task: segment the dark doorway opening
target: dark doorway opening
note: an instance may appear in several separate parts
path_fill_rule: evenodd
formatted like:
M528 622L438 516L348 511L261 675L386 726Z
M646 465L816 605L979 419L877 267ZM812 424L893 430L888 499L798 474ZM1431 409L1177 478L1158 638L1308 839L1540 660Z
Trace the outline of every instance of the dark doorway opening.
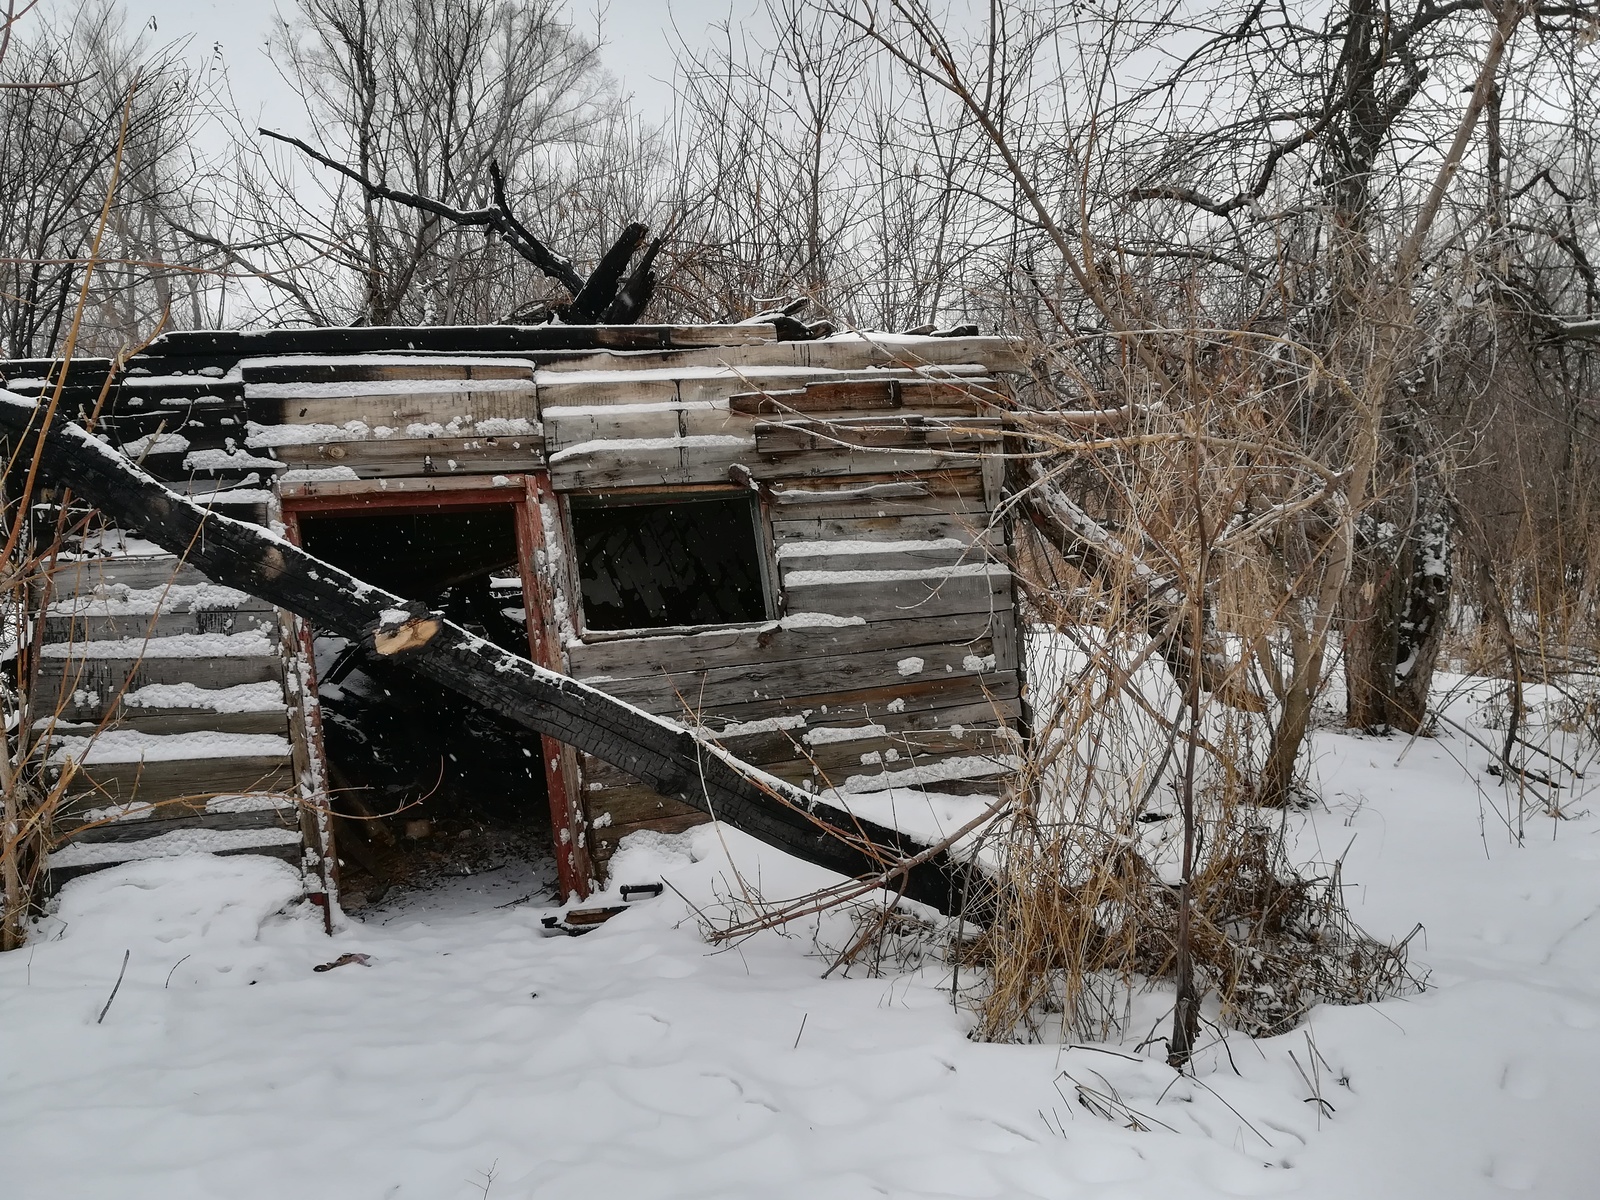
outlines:
M456 694L313 624L318 692L346 894L380 900L388 888L534 862L547 865L553 842L541 738ZM375 585L424 603L497 645L527 657L529 646L515 511L503 505L468 509L300 513L297 520L300 544L309 552Z
M601 631L738 623L764 620L769 614L762 574L758 512L750 494L689 494L637 497L606 494L573 497L570 503L585 627Z

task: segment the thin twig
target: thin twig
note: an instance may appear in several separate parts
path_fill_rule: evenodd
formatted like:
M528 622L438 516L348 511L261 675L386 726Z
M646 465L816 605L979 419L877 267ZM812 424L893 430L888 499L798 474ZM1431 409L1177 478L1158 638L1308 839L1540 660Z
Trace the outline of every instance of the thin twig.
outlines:
M115 983L108 998L100 1012L96 1022L97 1026L103 1022L120 988L131 954L131 950L125 950L124 957Z

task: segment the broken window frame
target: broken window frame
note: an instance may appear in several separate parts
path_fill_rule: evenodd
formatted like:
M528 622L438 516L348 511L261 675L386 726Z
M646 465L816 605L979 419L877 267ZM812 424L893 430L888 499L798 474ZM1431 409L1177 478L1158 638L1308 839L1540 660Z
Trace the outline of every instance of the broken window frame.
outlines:
M581 641L588 643L668 636L723 630L758 629L783 616L784 599L780 588L771 515L766 497L747 488L722 484L702 484L578 489L558 494L562 535L569 552L564 556L569 600L568 609L572 627ZM589 629L584 609L577 537L572 518L573 502L590 500L596 497L618 497L618 506L664 504L702 499L746 499L751 505L757 567L765 616L742 621L605 630Z

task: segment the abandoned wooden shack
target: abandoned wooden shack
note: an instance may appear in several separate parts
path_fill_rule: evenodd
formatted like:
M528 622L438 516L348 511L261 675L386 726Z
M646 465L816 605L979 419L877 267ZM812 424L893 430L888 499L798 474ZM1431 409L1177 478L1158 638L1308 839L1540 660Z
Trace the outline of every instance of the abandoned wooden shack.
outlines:
M1017 343L1002 338L851 334L784 342L769 324L700 327L566 326L167 333L123 365L75 360L61 402L127 458L212 510L280 530L315 556L640 709L708 731L736 757L812 792L995 791L1006 783L1023 729L1020 629L999 504L1008 373L1022 370ZM318 804L339 814L340 856L356 864L418 820L457 837L496 824L553 849L563 893L586 895L622 837L635 830L679 831L707 816L592 756L510 724L417 676L399 676L360 647L243 591L213 584L176 556L104 521L63 553L46 594L31 717L75 768L53 865L55 880L111 863L194 848L300 857ZM8 362L2 383L17 395L47 397L60 381L58 363Z

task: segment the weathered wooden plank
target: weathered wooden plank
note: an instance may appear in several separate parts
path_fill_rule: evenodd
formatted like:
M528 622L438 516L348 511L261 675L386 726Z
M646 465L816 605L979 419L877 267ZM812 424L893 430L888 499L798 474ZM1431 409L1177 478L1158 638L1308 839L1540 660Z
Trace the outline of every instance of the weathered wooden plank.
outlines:
M522 422L531 436L539 413L530 384L527 391L410 391L384 395L372 395L263 397L252 395L248 401L248 419L262 425L294 425L315 424L345 427L357 422L370 430L387 429L413 436L427 436L410 430L412 426L440 426L445 435L468 436L478 433L478 423Z
M751 436L751 421L733 414L716 402L664 402L647 404L624 404L600 406L546 406L543 411L546 450L552 455L578 445L605 441L714 435Z
M428 438L394 438L367 440L310 443L274 447L271 452L289 471L345 467L364 478L419 476L438 474L507 474L538 469L545 459L538 439L523 435L514 437Z
M991 561L992 556L985 546L949 538L949 544L911 542L801 543L791 542L780 548L778 559L781 580L792 573L825 571L836 572L895 570L930 570Z
M1018 653L1019 639L1017 635L1014 591L1009 595L1011 602L995 613L993 645L996 661L993 670L998 673L1019 673Z
M419 496L504 488L525 489L525 479L521 473L489 474L463 474L447 476L437 475L408 477L302 482L286 481L279 486L279 493L282 499L301 499L319 497L335 497L348 498L353 508L358 508L363 498L382 504L385 497L397 495Z
M672 345L687 347L722 347L767 345L777 343L776 327L770 323L741 324L734 325L673 326Z
M402 357L386 362L376 356L353 359L296 359L268 358L243 360L239 365L240 376L245 386L291 384L295 385L460 380L532 380L534 368L530 361L439 357Z
M730 714L735 723L715 739L728 750L757 763L777 761L792 749L793 741L810 736L811 741L804 744L818 753L834 742L846 748L872 738L880 728L889 737L919 737L963 730L990 736L996 728L1013 728L1021 710L1016 699L970 702L972 697L927 696L915 707L907 706L893 711L881 706L868 710L830 705L826 713L813 709L803 725L768 732L738 733L741 724L748 724L743 714Z
M280 810L266 809L260 811L207 813L191 811L177 806L161 805L150 816L91 822L86 826L78 826L70 821L57 823L56 833L75 843L137 842L182 829L234 830L278 827L286 829L296 828L298 821L295 805L289 801ZM91 795L87 798L104 806L109 806L103 797Z
M130 373L123 378L116 408L118 415L133 411L214 407L221 408L242 404L245 393L245 384L237 378L222 379L201 375L137 375Z
M902 647L840 655L773 662L760 662L626 679L585 679L588 684L650 712L676 717L688 713L765 700L826 701L829 694L874 687L891 689L917 676L953 678L969 676L977 678L988 672L987 656L994 652L987 638L974 643L955 646L919 646L911 650Z
M648 404L620 404L601 407L545 406L542 414L547 452L553 455L585 443L644 438L671 438L681 436L681 406L674 401Z
M789 628L778 623L684 635L653 636L567 644L569 670L575 677L660 678L664 671L695 671L760 662L771 663L898 648L914 654L916 646L964 644L992 636L996 626L989 612L973 614L955 614L921 619L913 624L895 621L839 626L807 625L801 617Z
M206 608L190 611L165 611L158 613L114 613L96 612L93 600L86 600L83 611L70 615L56 613L46 617L44 624L45 639L51 642L176 636L184 634L232 633L274 628L276 621L274 610L258 601L238 608Z
M553 407L571 407L676 403L680 401L679 382L674 376L644 375L635 377L628 373L609 373L601 376L567 380L541 374L537 387L540 411Z
M58 358L26 358L0 360L0 374L6 379L8 388L18 382L33 380L55 382L59 377L63 361ZM66 369L69 384L81 381L92 382L102 380L112 367L111 359L100 357L74 357Z
M155 804L181 797L260 791L283 791L293 786L293 772L287 755L280 757L257 756L221 757L187 760L92 764L80 767L75 778L94 789L83 793L97 806L135 801Z
M558 491L728 482L730 465L754 459L752 439L730 435L698 435L623 442L584 443L550 455L549 470L552 486Z
M988 613L1010 608L1011 586L1009 576L1003 573L963 574L968 568L952 568L949 572L931 571L908 578L884 578L885 572L791 572L784 584L790 610L862 617L868 621L921 619L955 613Z
M784 509L771 521L775 541L781 547L790 543L932 540L952 539L980 545L998 545L1000 535L998 530L987 527L977 514L966 516L954 514L916 514L863 517L790 517L790 509Z
M785 421L758 421L752 426L758 452L764 456L793 455L818 451L837 453L844 450L921 449L982 453L999 447L1002 423L996 418L930 418L919 414L894 418L843 418L835 420L793 419Z
M990 676L955 674L924 677L891 685L866 687L811 696L797 696L698 706L687 712L680 700L678 709L661 713L688 723L700 722L713 730L728 721L746 722L810 711L846 723L868 720L903 703L905 712L921 708L962 707L1014 700L1019 692L1015 674L996 673Z
M891 382L907 388L921 378L916 371L897 367L874 367L842 371L824 367L796 366L753 366L738 361L720 369L685 367L677 369L679 399L686 401L713 401L732 405L736 397L747 397L739 403L742 415L792 415L795 411L790 398L802 398L810 387L835 384L862 383L871 391L886 390ZM972 401L958 402L950 397L935 395L926 406L930 412L953 415L972 412ZM887 410L879 404L870 404L860 409L839 408L827 410L827 416L842 415L853 412L863 416L883 415ZM972 378L987 377L982 368L957 368ZM769 414L761 402L763 396L772 402ZM561 378L560 373L553 373L543 378Z
M246 734L283 734L286 730L287 700L271 710L240 712L218 712L205 708L177 709L153 709L119 706L113 718L115 729L155 735L167 735L197 732L210 732ZM88 736L101 727L98 722L57 721L53 731L64 736Z
M832 447L828 449L756 456L745 464L756 481L794 483L801 480L857 476L890 475L902 477L939 472L978 470L983 455L972 451L921 449L898 447L877 449Z
M250 657L143 658L42 659L38 682L33 699L35 715L55 712L72 719L99 719L122 691L130 691L152 684L192 683L201 688L212 689L278 680L282 671L277 657Z
M596 836L603 836L608 827L633 826L646 822L697 815L697 810L677 800L663 796L628 776L613 771L607 773L607 782L601 783L597 776L593 781L585 767L585 801L588 818Z
M985 756L996 759L1016 752L1016 736L1011 730L992 726L980 729L963 727L959 735L944 727L921 731L904 731L844 741L826 741L808 745L803 728L762 736L769 740L729 739L723 743L741 758L790 781L825 777L840 783L848 775L903 769L928 759L950 756ZM587 755L581 761L586 788L642 787L630 775ZM616 820L644 819L617 815Z
M980 753L958 750L954 752L918 754L914 762L905 758L886 763L844 763L828 768L802 761L768 766L767 770L778 778L819 791L837 789L850 793L895 789L963 794L980 790L974 784L981 780L1005 779L1014 776L1014 765L998 753ZM961 760L959 776L947 779L923 777L918 781L908 783L894 777L896 772L917 768L933 768L951 760Z
M842 515L883 515L861 512L879 499L935 496L940 498L981 499L983 486L976 465L964 469L910 476L903 473L886 473L849 479L830 479L774 485L771 490L775 501L781 504L811 504L842 500L855 502L858 511ZM808 510L801 515L835 515ZM948 505L936 511L950 512Z
M123 380L142 378L166 378L178 376L191 376L221 380L229 377L238 365L238 354L222 353L199 354L187 356L175 355L148 357L142 352L129 360Z
M816 380L801 388L777 389L769 387L733 395L728 403L736 411L764 417L797 414L867 414L893 412L922 412L949 416L976 415L1002 397L997 384L989 377L958 381L931 381L902 373L887 379Z
M938 376L982 377L998 372L1025 373L1028 368L1019 339L996 337L960 338L871 338L867 335L845 335L819 341L783 342L743 347L736 354L727 350L683 350L665 353L641 352L627 355L596 353L566 355L541 369L553 371L580 371L613 370L625 365L635 370L698 367L794 367L854 371L885 367L921 372L936 367Z
M147 556L133 555L60 561L53 576L53 585L57 596L91 592L97 587L113 588L119 586L140 590L164 586L169 583L186 585L207 583L206 577L193 567L179 561L176 556L161 554Z
M963 516L980 523L988 523L988 512L983 503L981 481L976 472L950 472L908 480L903 476L885 476L782 481L771 486L774 520L845 517L850 518L912 516Z

